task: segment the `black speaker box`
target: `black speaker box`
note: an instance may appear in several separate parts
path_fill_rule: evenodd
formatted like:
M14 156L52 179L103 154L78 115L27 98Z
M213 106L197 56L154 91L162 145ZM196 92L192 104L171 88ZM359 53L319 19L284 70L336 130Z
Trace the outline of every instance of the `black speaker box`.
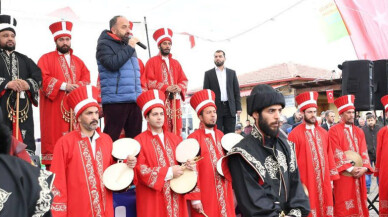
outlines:
M384 107L380 101L382 97L388 94L388 81L387 83L388 75L388 60L385 59L381 60L373 61L374 67L374 100L375 104L374 105L376 110L384 110Z
M368 60L356 60L354 61L348 61L344 62L340 68L342 69L342 95L346 95L351 94L355 95L355 102L354 104L357 111L365 111L374 110L373 95L374 91L373 68L373 62Z

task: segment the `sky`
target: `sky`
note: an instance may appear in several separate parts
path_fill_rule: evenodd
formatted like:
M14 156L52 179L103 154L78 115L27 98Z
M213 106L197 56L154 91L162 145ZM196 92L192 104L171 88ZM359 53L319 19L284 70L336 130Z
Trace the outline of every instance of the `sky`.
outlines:
M162 1L152 0L65 0L3 0L1 7L2 13L11 14L18 20L17 45L17 50L27 55L36 61L44 54L56 49L48 26L61 18L70 19L74 23L72 43L74 54L78 56L84 61L91 72L92 83L95 83L98 74L95 54L98 37L103 30L108 28L109 19L115 15L123 15L135 23L133 33L146 45L147 40L144 22L144 16L147 20L151 56L157 55L158 49L152 37L153 31L164 26L174 30L172 54L181 64L189 80L189 89L194 89L202 86L204 72L214 66L213 59L214 51L220 49L226 51L226 66L235 70L239 74L253 71L276 64L291 62L332 70L337 69L337 65L344 61L357 59L349 35L332 42L328 42L321 24L319 10L324 4L332 3L332 0L243 0L239 1L225 0L166 0ZM76 14L76 18L63 14L51 15L55 11L69 6ZM145 63L149 57L148 50L137 48L138 55ZM190 47L189 37L180 33L188 33L195 36L196 44L194 48Z

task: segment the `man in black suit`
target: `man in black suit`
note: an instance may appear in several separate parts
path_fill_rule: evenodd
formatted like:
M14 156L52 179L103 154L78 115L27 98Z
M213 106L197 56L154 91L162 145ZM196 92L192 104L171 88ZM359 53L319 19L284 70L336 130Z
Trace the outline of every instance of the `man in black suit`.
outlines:
M225 57L225 52L221 50L217 50L214 55L214 62L216 67L205 72L204 82L203 89L210 89L215 93L216 97L215 101L217 108L217 126L224 134L234 132L235 128L236 120L236 113L239 117L241 110L240 92L239 85L235 71L228 68L224 67Z
M334 121L335 117L335 113L331 110L327 110L325 114L326 123L322 124L321 127L325 129L327 131L335 124Z

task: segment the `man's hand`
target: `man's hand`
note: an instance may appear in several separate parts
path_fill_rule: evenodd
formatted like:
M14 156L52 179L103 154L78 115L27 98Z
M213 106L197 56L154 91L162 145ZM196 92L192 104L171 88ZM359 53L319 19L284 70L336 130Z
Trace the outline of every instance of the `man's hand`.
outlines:
M186 164L185 162L185 167L190 170L195 171L196 171L196 162L193 160L187 160Z
M203 212L203 208L202 203L197 203L199 204L192 205L192 207L195 211L199 213Z
M22 91L23 88L21 83L17 80L13 80L7 83L7 89L10 89L18 92Z
M28 83L24 80L20 79L16 80L19 82L21 86L21 90L24 91L26 91L30 89L30 87Z
M133 156L128 155L130 156L127 157L127 163L128 167L133 169L136 165L137 161L137 158Z
M166 90L168 92L176 93L174 92L176 92L176 88L175 85L170 85L172 86L168 86Z
M136 37L131 37L128 41L128 45L134 48L135 48L137 42L139 42L139 39L135 38Z
M173 177L173 178L177 178L181 176L183 173L184 167L178 165L174 165L173 167L172 165Z
M77 84L71 84L67 83L66 86L66 91L69 92L70 92L74 90L80 86Z
M352 172L353 177L356 178L360 178L363 174L364 176L364 174L367 170L366 168L362 167L355 167ZM353 173L354 171L354 175Z
M175 86L175 93L180 93L181 92L181 88L177 85L172 85Z

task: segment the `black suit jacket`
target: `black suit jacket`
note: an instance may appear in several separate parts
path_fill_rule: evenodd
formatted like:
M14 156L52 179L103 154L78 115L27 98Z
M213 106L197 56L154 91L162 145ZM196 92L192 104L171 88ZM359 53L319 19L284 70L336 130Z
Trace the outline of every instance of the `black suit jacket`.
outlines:
M328 124L326 123L322 124L321 127L325 129L326 131L330 130L328 128Z
M241 107L240 92L239 84L237 79L236 72L233 70L226 68L226 81L227 85L226 85L228 101L229 106L230 110L232 116L235 117L236 113L236 111L242 111ZM215 101L217 108L221 108L221 101L220 99L221 95L219 83L215 69L216 68L214 68L205 72L204 82L203 89L209 89L213 91L215 93L216 99Z

